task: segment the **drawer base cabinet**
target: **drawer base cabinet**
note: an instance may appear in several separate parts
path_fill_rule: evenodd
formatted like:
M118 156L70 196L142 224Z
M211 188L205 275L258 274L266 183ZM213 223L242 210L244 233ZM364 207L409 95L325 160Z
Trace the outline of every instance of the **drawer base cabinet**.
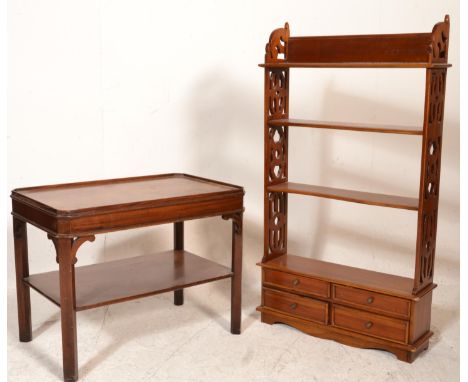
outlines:
M266 46L264 63L258 65L264 69L264 251L260 265L262 269L262 301L258 309L261 313L262 322L287 324L315 336L362 348L382 349L392 352L402 361L411 362L429 345L432 295L436 249L438 206L440 183L442 140L447 69L451 66L448 62L450 20L448 14L442 22L436 23L430 33L339 36L291 36L288 23L272 32ZM409 278L290 255L288 251L288 199L290 194L302 198L311 196L386 208L410 210L417 214L413 278ZM419 179L414 179L419 185L419 194L411 196L392 195L294 182L289 179L289 129L341 129L358 134L387 134L390 140L394 134L420 139L421 167ZM325 68L332 69L353 68L422 69L426 73L423 119L417 126L403 126L396 121L386 124L323 121L312 119L298 119L290 115L289 85L291 70ZM306 158L301 165L308 166L311 158Z
M284 255L262 265L262 305L256 309L261 312L261 321L268 324L283 323L315 336L362 348L382 349L394 353L401 361L412 362L420 352L428 348L429 339L432 335L430 326L432 291L437 285L433 284L416 295L411 294L412 279L376 272L290 255ZM367 286L364 280L371 280ZM308 275L307 270L312 270Z

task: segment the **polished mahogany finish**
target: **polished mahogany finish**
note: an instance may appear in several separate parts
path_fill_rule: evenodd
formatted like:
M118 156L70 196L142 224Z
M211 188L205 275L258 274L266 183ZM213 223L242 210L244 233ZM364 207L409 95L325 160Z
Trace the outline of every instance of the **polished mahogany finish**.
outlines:
M371 336L379 338L391 340L402 343L406 343L408 335L409 326L409 322L364 311L350 308L339 305L333 305L332 310L332 325Z
M263 305L282 312L289 314L299 315L309 320L327 324L328 320L328 304L322 301L289 293L277 291L272 289L264 288L263 291Z
M411 362L427 347L431 336L430 326L432 291L436 286L433 282L440 174L444 104L449 40L449 16L444 21L436 24L431 33L421 33L382 35L291 37L288 23L272 32L266 48L265 62L259 66L265 68L264 117L264 249L262 261L262 304L258 309L262 315L262 321L271 324L278 322L291 325L307 333L358 347L383 349L393 352L400 360ZM418 217L415 270L413 278L404 277L335 264L289 254L287 246L288 228L288 194L298 194L364 204L417 211ZM289 127L315 128L374 133L402 134L422 137L422 148L420 189L418 197L397 196L290 182L288 175ZM424 120L420 126L381 125L296 119L289 117L289 81L291 68L425 68L426 74ZM288 307L289 302L296 304L294 295L302 301L321 301L329 314L328 320L317 320L307 310Z
M263 285L284 289L300 294L310 294L327 298L330 297L330 286L328 282L321 280L283 272L279 271L265 269Z
M19 333L21 341L31 341L31 314L29 288L34 289L61 308L61 317L64 381L76 381L78 376L76 312L83 310L166 292L174 291L174 305L183 305L183 288L231 277L231 332L239 335L241 328L242 222L244 189L240 187L184 174L160 175L65 184L17 189L12 191L12 197L15 247ZM74 268L79 247L85 243L94 241L95 234L165 223L174 223L174 249L166 252ZM217 216L232 220L232 265L230 269L198 256L184 250L184 220ZM59 270L40 274L29 275L26 222L47 232L55 247Z
M396 315L405 318L410 317L410 301L400 298L380 293L376 293L368 290L355 288L339 285L334 285L333 290L333 297L335 301L341 301L342 303L357 307L358 308L363 308L370 311L374 311L390 315Z

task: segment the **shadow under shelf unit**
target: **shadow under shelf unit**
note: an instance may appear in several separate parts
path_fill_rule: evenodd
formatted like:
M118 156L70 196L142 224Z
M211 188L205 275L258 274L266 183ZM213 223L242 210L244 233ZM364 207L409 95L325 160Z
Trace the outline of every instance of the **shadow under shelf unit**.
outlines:
M429 346L432 297L436 240L444 106L448 55L450 20L446 15L444 21L436 24L430 33L343 36L291 37L288 23L272 32L266 47L265 62L259 65L265 72L264 142L265 154L264 189L264 254L260 265L262 269L262 301L257 310L261 311L262 322L288 324L308 334L362 348L382 349L394 353L400 361L413 362L419 354ZM410 278L362 269L289 254L287 248L288 194L297 194L371 205L418 211L414 277ZM422 136L420 184L418 198L382 194L290 182L288 178L288 135L290 127L327 129ZM294 119L289 117L289 77L291 68L405 68L426 70L424 118L421 126L385 125Z

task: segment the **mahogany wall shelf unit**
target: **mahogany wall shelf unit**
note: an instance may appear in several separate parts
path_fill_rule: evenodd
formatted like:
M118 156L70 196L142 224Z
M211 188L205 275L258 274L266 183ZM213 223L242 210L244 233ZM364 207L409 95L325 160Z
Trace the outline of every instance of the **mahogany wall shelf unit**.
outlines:
M430 33L304 37L291 37L288 24L272 32L266 47L265 61L261 66L265 71L264 108L264 252L260 265L262 269L262 302L258 309L261 313L262 322L287 324L312 335L357 347L383 349L394 353L400 360L411 362L429 345L431 312L435 255L445 91L447 68L451 66L447 62L449 39L449 16L445 16L444 21L436 24ZM418 213L414 278L409 278L341 265L290 254L287 249L288 193L321 197L371 205L411 210ZM290 182L288 178L288 131L290 127L347 130L366 133L420 135L422 139L419 197L403 197ZM289 81L291 68L417 68L426 70L424 118L421 126L394 126L293 119L289 117Z
M75 183L18 189L11 191L14 235L19 331L20 342L32 341L30 287L61 308L61 316L64 381L76 381L78 376L76 311L79 311L167 292L174 291L174 305L183 305L184 298L183 289L199 284L231 278L231 333L240 335L241 323L242 222L244 189L237 186L183 174L166 174L149 176ZM174 250L74 268L79 247L87 241L94 241L96 234L174 222ZM219 216L232 220L232 267L226 267L184 250L184 220ZM27 222L46 232L55 245L58 271L29 275Z

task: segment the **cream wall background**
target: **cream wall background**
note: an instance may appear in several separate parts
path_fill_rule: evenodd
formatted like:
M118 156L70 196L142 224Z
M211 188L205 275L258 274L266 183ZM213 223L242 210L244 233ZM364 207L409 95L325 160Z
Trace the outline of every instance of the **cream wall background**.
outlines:
M440 287L435 291L433 314L437 328L458 337L459 225L459 6L457 1L400 0L396 1L179 1L175 2L137 1L9 1L8 166L8 188L170 172L185 172L245 186L244 297L244 317L257 320L254 310L259 301L260 271L254 264L262 258L263 195L263 72L257 65L262 61L269 33L289 20L291 35L427 32L448 13L451 18L449 61L454 65L448 73L435 281ZM416 213L306 197L290 196L289 252L409 276L413 275L416 232ZM292 128L290 132L290 180L383 193L417 196L419 184L420 137L412 137ZM291 75L290 115L299 118L422 125L424 70L307 70L293 69ZM146 253L172 247L171 225L98 236L92 245L83 245L78 255L80 265ZM186 223L186 248L229 265L230 224L218 218ZM29 228L31 273L56 268L52 243L37 229ZM9 289L14 290L12 226L9 218L7 255ZM9 336L16 336L14 314L9 314ZM16 310L14 298L9 300L9 311Z

